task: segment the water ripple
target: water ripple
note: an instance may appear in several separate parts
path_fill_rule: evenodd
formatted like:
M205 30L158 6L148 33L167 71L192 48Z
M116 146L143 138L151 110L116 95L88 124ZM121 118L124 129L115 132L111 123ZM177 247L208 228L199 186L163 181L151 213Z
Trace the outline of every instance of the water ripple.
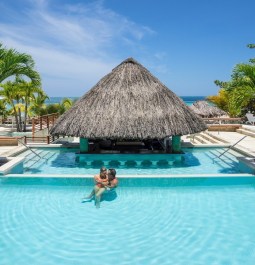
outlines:
M107 264L186 264L253 264L255 256L255 232L254 228L255 212L255 193L254 188L244 186L236 187L142 187L118 187L116 199L105 198L102 202L100 209L96 209L93 202L81 203L81 197L90 192L90 187L71 186L27 185L3 185L0 190L1 194L0 209L0 223L1 231L0 244L3 250L0 254L1 261L6 265L15 264L18 259L20 264L88 264L92 265L100 263Z

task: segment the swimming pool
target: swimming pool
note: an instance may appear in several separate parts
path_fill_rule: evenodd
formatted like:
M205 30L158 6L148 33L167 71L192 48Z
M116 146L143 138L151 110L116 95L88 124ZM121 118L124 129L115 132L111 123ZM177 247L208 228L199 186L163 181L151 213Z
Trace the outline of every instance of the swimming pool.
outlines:
M232 150L223 155L221 159L217 158L226 149L222 148L189 148L183 149L184 154L103 154L92 154L76 155L78 149L58 148L59 149L45 148L32 149L43 159L41 159L29 150L19 155L26 157L24 165L24 174L67 174L71 175L76 174L95 175L101 166L116 168L118 173L124 175L137 175L142 174L149 175L158 174L156 175L179 174L201 174L240 173L237 157L242 155Z
M13 132L5 131L1 131L0 134L0 136L6 136L17 137L30 136L30 137L32 136L32 132Z
M0 226L1 230L0 245L0 264L11 265L17 263L21 265L34 264L40 265L51 264L88 264L92 265L105 264L163 265L176 264L180 265L215 264L254 264L255 256L255 184L254 177L218 178L208 178L122 179L116 193L104 198L99 209L94 208L93 202L81 203L81 197L89 193L92 186L92 179L42 178L10 178L2 177L0 181Z

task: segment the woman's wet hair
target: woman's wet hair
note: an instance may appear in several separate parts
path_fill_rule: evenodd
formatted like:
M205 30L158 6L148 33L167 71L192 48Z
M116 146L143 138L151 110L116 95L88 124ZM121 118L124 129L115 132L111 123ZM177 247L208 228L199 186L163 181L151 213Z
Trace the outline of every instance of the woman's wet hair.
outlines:
M111 180L115 179L116 174L116 170L114 169L109 169L108 172L108 179Z
M106 179L107 177L106 172L107 174L107 169L105 167L101 167L100 170L100 176L102 179Z

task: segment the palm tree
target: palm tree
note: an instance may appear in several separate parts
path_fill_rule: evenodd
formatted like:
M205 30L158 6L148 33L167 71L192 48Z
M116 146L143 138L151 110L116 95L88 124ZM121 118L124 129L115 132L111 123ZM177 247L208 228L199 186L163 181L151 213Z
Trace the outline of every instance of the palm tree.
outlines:
M228 104L229 98L229 94L227 90L222 88L218 91L218 94L213 96L208 96L207 99L208 100L211 102L212 102L218 107L223 110L227 112L229 112L229 108Z
M0 84L3 90L0 90L0 94L3 98L3 101L11 106L11 111L14 115L16 121L17 131L26 131L26 125L29 107L36 99L38 95L44 95L44 101L47 97L41 88L35 85L31 82L27 82L17 77L14 82L8 81L4 84ZM24 113L24 118L22 121L22 113Z
M232 91L233 89L232 95L236 106L240 106L243 110L247 111L248 106L252 107L252 102L254 102L255 96L255 64L251 63L249 64L239 64L234 68L232 78ZM255 109L249 109L254 111Z
M72 99L68 98L63 98L61 102L60 103L60 108L59 113L60 115L64 113L66 111L70 109L74 103Z
M216 80L215 83L217 85L221 88L217 96L211 96L207 98L213 102L218 106L229 112L230 116L242 116L247 110L254 111L255 109L255 63L250 63L248 64L237 64L234 69L229 82L223 82Z
M15 108L15 104L19 104L20 96L20 94L18 90L17 91L16 83L14 82L8 81L4 84L1 84L2 90L0 90L0 96L2 96L4 98L2 99L4 103L9 105L14 113L15 119L16 121L17 131L21 131L20 124L18 118L18 112L16 106Z
M255 48L255 44L248 44L247 47L251 49L254 49ZM255 63L255 58L252 58L249 60L251 63Z
M6 105L3 99L1 97L0 102L0 116L5 117L6 117L6 116L8 112L6 106Z
M49 97L43 92L39 93L38 93L36 97L35 97L31 103L30 107L29 108L29 112L34 115L39 116L45 115L46 113L46 109L47 107L45 103L46 99L49 99Z
M232 116L239 116L244 115L245 112L249 110L251 111L255 111L255 59L250 59L249 61L250 63L237 64L234 68L233 72L231 76L231 80L228 82L224 82L217 80L215 82L216 85L220 87L218 95L208 97L208 99L214 103L228 112ZM248 44L247 47L252 49L255 48L255 44Z
M68 98L63 98L60 103L51 104L47 105L46 110L47 114L59 113L57 114L61 115L66 111L71 108L71 107L74 103L74 101L72 99Z
M32 82L37 85L40 85L41 81L40 80L40 76L38 72L34 70L34 61L30 55L24 53L20 53L18 52L14 49L10 49L4 48L2 44L0 42L0 83L10 77L19 75L28 77L31 81Z
M24 104L24 121L23 130L25 133L26 129L26 124L28 112L28 108L31 102L33 102L38 94L44 94L43 90L38 86L35 85L31 82L27 82L23 80L19 80L18 85L18 90L20 91L22 103ZM21 122L21 119L20 120Z

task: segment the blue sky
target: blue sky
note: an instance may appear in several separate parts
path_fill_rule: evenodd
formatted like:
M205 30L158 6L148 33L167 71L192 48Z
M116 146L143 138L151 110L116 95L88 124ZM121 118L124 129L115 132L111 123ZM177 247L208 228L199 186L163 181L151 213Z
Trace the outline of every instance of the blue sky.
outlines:
M224 81L229 80L233 67L238 63L247 62L251 58L255 57L255 51L245 46L250 43L255 43L255 28L254 20L255 0L113 0L103 0L97 1L83 0L3 0L0 3L0 41L7 47L32 55L36 63L36 68L41 74L43 88L49 96L81 96L117 65L128 57L133 57L146 67L150 72L158 78L169 88L179 96L211 95L217 94L218 88L213 84L216 79Z

